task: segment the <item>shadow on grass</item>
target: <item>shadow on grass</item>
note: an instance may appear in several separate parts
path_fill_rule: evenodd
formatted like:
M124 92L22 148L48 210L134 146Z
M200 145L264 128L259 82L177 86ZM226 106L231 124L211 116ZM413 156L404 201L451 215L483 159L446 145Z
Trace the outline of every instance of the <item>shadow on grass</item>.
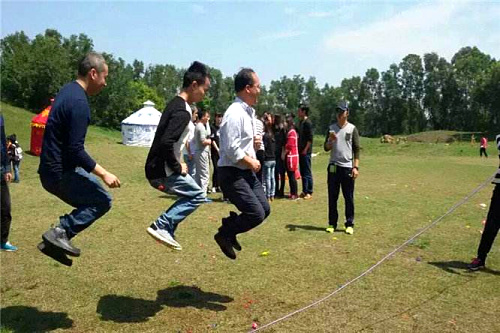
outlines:
M38 310L37 308L25 306L12 306L0 309L1 325L1 329L8 329L14 332L45 332L60 329L70 329L73 325L73 320L69 318L67 313L61 312L43 312Z
M296 229L299 229L311 231L318 231L325 232L326 227L320 227L308 225L300 225L288 224L284 227L286 228L290 231L296 231Z
M163 306L174 307L193 307L199 309L207 309L213 311L223 311L228 308L220 303L228 303L234 301L231 297L203 291L199 288L195 286L176 286L158 291L156 300L146 300L126 296L110 295L102 296L98 304L96 312L101 315L100 319L106 321L112 321L120 323L144 322L157 313L162 310Z
M472 273L469 271L467 267L468 263L460 261L448 261L446 262L428 262L428 264L435 266L442 269L447 272L460 275L464 273L468 274ZM488 268L483 268L485 269L481 269L481 272L487 273L500 276L500 271L493 270Z

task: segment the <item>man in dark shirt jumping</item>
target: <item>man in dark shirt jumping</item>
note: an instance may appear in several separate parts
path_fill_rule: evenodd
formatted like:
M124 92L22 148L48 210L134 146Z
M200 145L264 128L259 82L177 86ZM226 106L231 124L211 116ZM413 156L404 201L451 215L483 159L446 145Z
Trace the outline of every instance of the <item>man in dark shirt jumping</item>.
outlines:
M85 150L84 145L87 129L90 123L90 107L88 101L88 96L97 95L106 85L106 78L108 74L108 67L103 56L92 51L79 63L77 80L67 84L62 88L56 97L46 125L38 172L43 188L75 208L71 213L59 217L59 224L51 228L42 235L43 242L38 245L40 251L58 261L69 266L73 263L66 255L78 257L81 249L74 247L70 240L111 209L111 197L98 180L96 176L100 177L107 186L111 188L121 187L119 179L94 161Z
M210 86L210 80L207 67L202 63L195 61L184 74L182 91L168 103L160 119L151 148L146 161L145 170L146 177L152 187L166 193L176 194L179 198L148 227L147 231L150 236L172 249L179 251L183 249L175 239L174 234L178 225L201 204L206 202L206 191L202 189L188 173L187 164L180 157L190 131L189 126L192 116L190 104L202 101Z

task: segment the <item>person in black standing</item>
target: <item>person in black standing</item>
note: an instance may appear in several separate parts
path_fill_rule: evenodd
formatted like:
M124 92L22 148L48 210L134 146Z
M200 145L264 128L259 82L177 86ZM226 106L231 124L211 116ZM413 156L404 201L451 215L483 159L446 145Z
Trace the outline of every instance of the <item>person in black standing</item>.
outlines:
M219 130L223 114L216 112L214 121L211 125L211 138L212 142L211 147L211 157L213 169L212 180L212 193L220 192L220 187L218 183L218 179L217 164L219 157L219 153L220 135Z
M477 257L467 266L470 270L474 271L485 268L486 259L489 252L500 229L500 164L499 168L492 183L495 184L485 226L477 252ZM496 136L496 143L499 153L499 161L500 159L500 134Z
M0 174L1 180L1 192L0 197L1 201L0 205L1 213L1 222L0 226L1 234L1 250L4 251L13 252L17 250L17 247L13 245L8 241L12 217L11 216L11 201L8 183L12 180L11 166L7 154L7 148L4 124L4 119L2 114L0 114L1 149L1 170Z
M299 197L307 200L312 198L313 188L313 181L311 161L313 138L313 130L311 121L308 117L309 111L309 107L303 104L301 104L298 109L298 115L300 120L298 129L299 139L299 167L302 180L302 192Z
M275 197L280 198L284 198L285 180L285 176L286 172L285 163L283 158L284 154L284 149L286 142L286 138L287 132L285 128L284 122L281 115L277 114L274 118L274 122L273 127L275 143L275 158L276 164L274 177L275 177L276 188L275 193Z

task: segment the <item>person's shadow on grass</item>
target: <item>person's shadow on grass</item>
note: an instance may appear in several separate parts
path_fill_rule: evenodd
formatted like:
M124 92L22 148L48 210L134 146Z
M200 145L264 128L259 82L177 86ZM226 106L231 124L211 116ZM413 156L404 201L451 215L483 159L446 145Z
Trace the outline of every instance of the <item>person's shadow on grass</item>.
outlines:
M5 329L11 330L15 333L22 332L45 332L60 329L70 329L73 325L73 320L69 318L67 313L61 312L43 312L34 307L22 306L12 306L0 309L1 326L2 330Z
M153 317L158 312L162 310L163 306L176 307L193 307L199 309L207 309L213 311L225 311L227 307L219 303L228 303L234 301L231 297L203 291L199 288L195 286L176 286L157 291L157 300L146 300L126 296L108 295L101 297L97 306L97 313L100 314L100 319L106 321L112 321L120 323L141 322L147 321L149 317Z
M460 261L447 261L445 262L428 262L428 264L435 266L447 272L460 275L464 273L466 273L471 274L471 270L470 272L467 267L468 263ZM500 271L493 270L488 268L483 268L485 269L481 269L481 272L490 273L488 274L499 275L500 277Z
M290 231L295 231L298 229L306 230L311 231L318 231L325 232L326 228L327 227L320 227L309 225L302 225L288 224L284 227L286 228Z

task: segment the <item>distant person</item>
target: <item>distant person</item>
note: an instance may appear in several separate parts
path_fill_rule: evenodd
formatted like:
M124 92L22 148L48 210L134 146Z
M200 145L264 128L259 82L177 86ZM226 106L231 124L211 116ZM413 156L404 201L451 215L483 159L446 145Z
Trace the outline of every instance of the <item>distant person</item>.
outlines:
M19 173L20 169L20 164L23 158L23 151L17 139L16 133L7 137L7 154L12 165L12 168L14 172L14 177L13 182L18 183L20 182L20 177Z
M333 233L337 227L338 219L337 202L341 188L344 197L345 205L345 233L352 235L354 232L354 189L355 181L359 174L359 157L360 147L359 134L357 128L352 124L348 122L349 110L346 103L340 103L336 109L336 123L329 125L329 132L326 136L324 144L324 151L331 151L328 169L328 221L329 225L325 231Z
M218 163L219 169L219 183L225 197L241 211L239 215L234 212L230 212L230 216L222 219L222 225L214 238L224 254L231 259L236 259L235 249L239 251L241 247L235 236L248 231L261 224L270 213L270 207L263 189L261 182L257 180L256 174L261 168L260 162L256 158L254 144L259 138L255 136L254 122L255 112L253 107L257 102L260 91L260 81L257 75L252 69L242 68L235 77L234 83L237 97L224 114L220 130L220 158Z
M294 115L290 113L287 117L287 136L286 143L284 149L284 156L286 171L288 176L289 182L290 192L289 199L293 200L298 199L297 179L298 177L296 175L299 168L298 134L295 128L294 121Z
M298 109L298 116L300 120L298 129L299 141L299 165L302 182L302 192L299 197L307 200L312 198L313 190L312 160L311 162L313 138L313 130L312 123L308 116L309 114L309 108L307 105L301 104Z
M273 132L275 140L275 158L276 162L275 173L275 178L276 186L275 197L280 198L284 198L285 178L286 170L284 158L285 154L284 149L286 141L286 134L285 124L284 120L281 115L275 115L274 120L273 128Z
M488 155L486 150L488 145L488 141L486 137L482 136L480 140L480 157L484 156L482 155L484 154L487 159L488 157Z
M213 169L212 176L212 193L221 192L219 183L218 182L218 170L217 165L219 157L220 133L220 126L222 119L222 114L216 111L214 121L211 127L211 157Z
M208 191L209 178L210 158L210 148L212 143L209 123L210 118L210 114L208 110L200 110L198 113L198 118L199 120L195 127L194 142L195 140L195 169L196 167L195 179L197 183L206 194Z
M194 147L192 151L190 146L192 141L194 137L195 128L195 124L197 121L197 109L194 105L191 106L192 112L192 121L190 121L188 125L189 129L189 132L186 138L186 143L183 148L182 153L183 151L183 159L187 166L189 175L194 178L195 172Z
M264 124L262 120L255 116L254 121L254 125L255 137L259 138L255 141L255 145L256 157L262 167L259 170L256 174L258 180L265 186L263 174L263 169L265 158L265 147L263 139L264 131Z
M492 183L495 184L487 217L485 226L481 238L477 253L477 257L467 266L470 270L474 271L485 268L486 260L489 253L500 228L500 162L499 164L499 168ZM500 160L500 134L496 136L496 145L499 152L499 162Z
M195 60L185 73L181 92L168 103L160 119L155 136L146 161L145 169L146 177L152 187L166 193L178 195L178 199L150 225L147 231L150 236L172 249L180 251L182 247L175 239L174 235L178 225L200 205L205 202L206 194L196 182L188 173L187 165L181 161L182 148L186 143L192 118L191 104L202 101L210 86L210 80L207 66Z
M0 187L1 191L0 195L1 225L0 224L1 240L0 249L3 251L12 252L17 251L18 248L9 242L9 235L12 218L11 213L11 200L8 183L12 180L11 166L7 154L7 145L5 133L5 125L3 115L0 113L0 138L1 158Z
M51 228L42 235L43 242L38 247L43 253L57 260L68 260L65 254L76 257L80 256L80 250L71 244L70 240L110 210L112 199L110 195L103 187L94 175L99 176L109 188L121 187L119 179L94 161L85 150L84 143L91 116L88 96L97 95L106 85L106 79L108 75L108 67L102 55L91 51L80 61L78 69L78 78L74 81L65 85L57 95L47 121L38 171L42 185L47 191L75 208L71 213L61 216L57 225Z
M275 147L275 140L273 128L273 117L268 113L264 119L264 134L263 138L265 150L265 156L263 170L264 168L263 175L265 182L265 190L267 198L270 202L274 200L275 192L275 168L276 164Z
M470 142L471 146L475 146L476 144L475 136L472 134L471 136L471 140Z

